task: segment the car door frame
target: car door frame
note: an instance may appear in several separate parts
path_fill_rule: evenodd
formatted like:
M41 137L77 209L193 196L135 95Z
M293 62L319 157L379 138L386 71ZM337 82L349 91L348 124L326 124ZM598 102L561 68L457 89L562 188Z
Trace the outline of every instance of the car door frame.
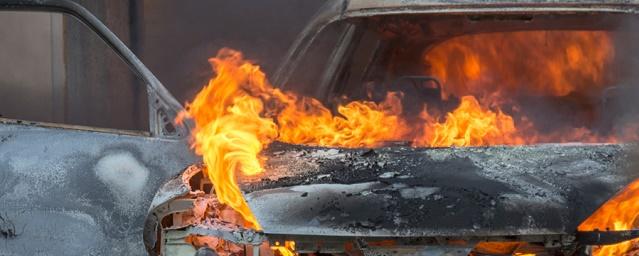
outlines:
M82 6L70 0L0 0L0 12L11 11L36 11L67 14L75 18L92 30L118 55L143 82L147 90L149 115L149 132L134 132L122 130L15 120L0 118L0 245L0 254L49 255L61 254L72 255L111 255L115 254L140 255L145 253L142 233L147 210L159 186L182 172L185 167L201 160L189 149L188 136L192 123L188 120L178 126L174 119L184 108L126 45L97 18ZM36 236L39 242L29 239Z
M152 137L156 137L178 139L183 139L187 137L189 129L191 125L188 121L181 125L176 125L174 120L178 113L185 109L162 84L156 77L124 43L103 23L89 11L79 4L69 0L43 0L35 1L13 0L0 0L0 11L38 11L67 14L77 19L83 24L93 31L124 61L135 74L139 78L143 81L146 86L148 99L149 119L149 132ZM66 126L62 125L62 127L74 129L74 126ZM41 123L44 127L48 124ZM103 131L105 129L95 129Z

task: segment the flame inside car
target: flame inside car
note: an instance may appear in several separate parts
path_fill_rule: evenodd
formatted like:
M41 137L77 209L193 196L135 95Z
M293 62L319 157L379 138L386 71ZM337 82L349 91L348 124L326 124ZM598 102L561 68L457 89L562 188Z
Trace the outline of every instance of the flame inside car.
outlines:
M424 101L418 115L411 115L405 111L404 92L399 88L390 88L380 102L370 99L359 100L343 98L332 108L317 99L280 89L270 84L260 67L245 59L241 52L226 48L210 59L215 75L178 117L178 123L188 117L196 122L192 134L192 145L198 155L202 154L206 175L212 182L219 201L237 211L244 218L246 227L260 229L260 225L251 212L237 184L236 174L257 175L263 171L260 152L273 141L310 145L337 147L379 147L390 141L405 141L416 147L428 147L516 145L550 142L617 142L635 140L636 128L627 133L601 132L592 128L596 115L594 98L601 94L611 82L608 76L615 53L611 37L606 31L525 31L461 36L442 43L425 52L423 58L428 74L439 79L439 100L455 103L451 109ZM561 104L579 105L578 121L558 125L548 129L537 123L536 117L527 111L528 106L518 99L540 97L550 98ZM609 221L590 221L581 225L579 230L595 227L599 224L610 226ZM628 229L632 223L621 219L622 223L612 222L615 229ZM288 255L293 245L273 247L283 255ZM607 255L604 251L611 247L602 247L599 255ZM610 249L617 253L623 249Z
M427 138L417 145L446 146L454 145L461 146L507 144L512 145L548 142L613 142L626 139L613 136L601 135L585 127L592 125L596 102L592 98L602 94L603 89L612 84L611 72L615 53L610 33L605 31L519 31L515 32L488 33L455 37L435 46L425 53L424 60L429 64L427 72L440 79L442 85L441 98L458 97L462 99L459 109L447 114L447 124L424 132L422 136ZM583 116L578 125L554 126L554 131L541 131L526 113L521 112L527 108L517 100L524 97L537 97L538 103L545 103L540 98L555 98L566 104L578 104L579 114ZM464 141L429 139L433 136L450 136L465 123L457 121L463 115L473 115L469 119L479 123L471 128L474 132L461 133ZM480 113L491 113L487 110L479 111L480 106L485 109L491 108L497 113L495 117L479 116ZM469 143L470 139L475 139L475 143ZM474 97L480 98L472 103ZM503 110L508 110L509 114L505 114Z

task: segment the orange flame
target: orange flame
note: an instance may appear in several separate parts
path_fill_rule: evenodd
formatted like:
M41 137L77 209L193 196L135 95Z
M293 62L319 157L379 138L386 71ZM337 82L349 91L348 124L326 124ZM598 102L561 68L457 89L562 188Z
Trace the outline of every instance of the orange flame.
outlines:
M383 102L354 101L337 107L338 117L315 99L303 97L273 88L268 82L259 67L245 60L240 52L224 48L216 57L209 60L217 74L187 106L187 111L178 117L178 122L187 117L193 118L196 125L193 131L193 145L197 153L203 156L207 175L214 185L215 191L221 203L226 204L242 214L248 226L260 228L245 201L238 187L235 175L238 170L247 175L254 175L262 172L259 154L264 147L275 139L289 143L349 147L376 146L385 141L405 139L410 132L401 116L401 94L389 93ZM435 129L433 138L426 136L420 141L427 145L445 146L450 145L466 146L511 142L502 139L501 133L509 134L515 131L512 119L500 111L496 113L480 107L478 101L470 96L464 98L458 109L450 114L444 124L428 124ZM268 115L275 116L277 123L272 118Z
M424 126L423 137L417 140L416 145L425 144L434 147L461 146L492 145L499 144L522 144L523 140L516 135L517 131L513 119L509 116L499 111L497 113L480 106L479 102L472 96L466 96L462 98L459 107L452 112L448 113L444 123L436 123ZM423 113L422 115L428 115Z
M285 241L284 245L282 245L278 242L276 242L274 246L271 246L271 248L274 252L278 253L274 255L281 256L292 256L296 255L295 250L295 242L293 241Z
M465 146L536 143L540 141L574 139L582 141L598 141L611 139L598 137L583 127L553 134L539 134L525 115L516 119L501 110L502 104L511 103L510 98L521 94L563 96L578 91L596 93L604 89L606 68L614 53L610 36L605 32L592 31L578 32L556 32L528 31L497 34L482 34L458 37L436 46L425 54L425 61L430 64L430 72L443 80L442 99L452 96L462 99L458 107L444 116L432 115L425 108L418 123L409 123L410 118L402 115L402 93L388 92L383 102L355 101L336 106L336 114L317 100L274 88L259 67L244 59L240 52L229 49L221 49L217 56L209 60L216 74L178 117L178 122L185 118L192 118L195 122L192 145L206 164L206 174L212 182L220 202L228 205L240 213L250 227L260 228L238 188L235 174L239 171L246 175L256 175L263 171L259 152L274 140L297 144L348 147L376 147L387 141L412 141L414 146ZM516 54L501 54L509 51Z
M195 127L193 131L193 143L196 153L203 156L203 160L206 165L206 174L213 184L218 198L220 202L230 206L241 214L251 227L259 228L259 224L251 213L236 182L235 172L240 171L248 175L256 174L262 171L261 164L257 156L266 144L277 137L277 128L272 120L260 116L263 109L263 104L261 100L248 94L242 87L246 84L265 86L265 75L255 66L245 62L239 52L227 51L221 51L217 58L208 59L218 74L197 95L193 101L186 106L187 112L178 116L178 122L186 116L192 118L195 122Z
M500 254L505 255L512 254L516 249L524 244L524 242L480 242L475 245L473 252L478 252L484 254Z
M591 125L594 114L593 106L600 103L596 101L606 87L613 84L611 68L615 53L612 38L609 32L601 31L519 31L464 35L447 40L428 50L423 56L427 66L426 73L439 78L442 83L442 98L447 99L453 96L460 98L470 95L480 98L481 106L490 107L508 118L513 118L500 111L501 107L508 104L520 115L514 122L517 127L513 133L509 128L502 138L496 141L486 140L487 144L530 144L542 142L615 142L619 140L614 136L600 136L583 127L566 128L544 134L540 134L528 117L517 111L521 108L514 99L520 96L566 97L572 94L571 100L577 101L579 106L583 107L581 114L586 125Z
M607 230L620 231L629 230L637 227L636 223L639 219L639 200L635 200L639 197L639 180L636 180L627 186L619 193L603 205L588 218L577 227L579 231ZM601 246L594 249L594 255L621 255L627 252L635 246L639 245L639 239L627 241L612 245Z
M343 116L335 116L317 100L309 98L299 97L291 93L286 93L272 87L259 67L245 60L240 52L223 48L216 57L209 60L217 74L196 96L194 100L186 105L186 112L180 113L176 121L180 123L186 118L192 118L195 122L193 133L193 146L197 154L202 155L208 177L214 185L216 195L221 203L228 205L240 213L247 222L247 226L259 229L259 225L243 197L236 180L236 172L240 171L246 175L255 175L263 171L258 155L265 146L275 139L287 142L331 146L355 147L376 145L382 141L392 139L403 133L400 117L401 107L398 94L390 93L385 101L379 104L371 102L354 102L338 107L338 112ZM275 121L269 115L277 115L277 125ZM389 126L380 126L381 122ZM272 107L265 109L265 104Z
M473 95L483 95L499 92L504 96L524 93L528 95L544 95L565 96L574 91L598 93L607 85L606 68L614 58L614 48L610 33L602 31L520 31L516 32L487 33L461 36L450 39L428 51L425 56L425 61L431 65L430 72L443 82L443 97Z
M278 139L284 142L328 146L356 147L369 146L375 146L382 142L401 138L407 131L406 126L399 116L401 112L400 96L395 93L389 93L385 101L379 104L365 101L359 102L353 102L337 107L337 112L342 116L335 116L317 100L307 98L297 102L291 102L277 117L280 135Z

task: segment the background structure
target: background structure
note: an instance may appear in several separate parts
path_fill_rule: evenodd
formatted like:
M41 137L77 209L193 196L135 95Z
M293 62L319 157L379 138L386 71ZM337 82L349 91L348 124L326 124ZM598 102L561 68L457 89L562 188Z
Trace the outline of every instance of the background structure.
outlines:
M110 50L76 21L62 16L42 13L18 13L0 12L0 103L0 116L27 120L140 130L147 130L145 91L127 68ZM211 69L207 59L214 56L221 47L230 47L243 51L247 57L259 63L268 74L273 72L283 55L297 35L323 2L315 0L270 0L266 1L244 0L198 0L182 1L160 0L126 0L120 1L76 0L99 18L131 48L177 98L181 102L186 102L195 95L212 75Z

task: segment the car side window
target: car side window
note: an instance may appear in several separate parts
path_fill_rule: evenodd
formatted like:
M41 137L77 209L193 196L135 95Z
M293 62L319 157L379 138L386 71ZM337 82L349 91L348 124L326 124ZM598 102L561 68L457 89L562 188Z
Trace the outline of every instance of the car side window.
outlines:
M80 126L149 132L147 95L145 85L116 53L95 33L74 17L58 13L13 11L0 11L0 117L5 118Z

